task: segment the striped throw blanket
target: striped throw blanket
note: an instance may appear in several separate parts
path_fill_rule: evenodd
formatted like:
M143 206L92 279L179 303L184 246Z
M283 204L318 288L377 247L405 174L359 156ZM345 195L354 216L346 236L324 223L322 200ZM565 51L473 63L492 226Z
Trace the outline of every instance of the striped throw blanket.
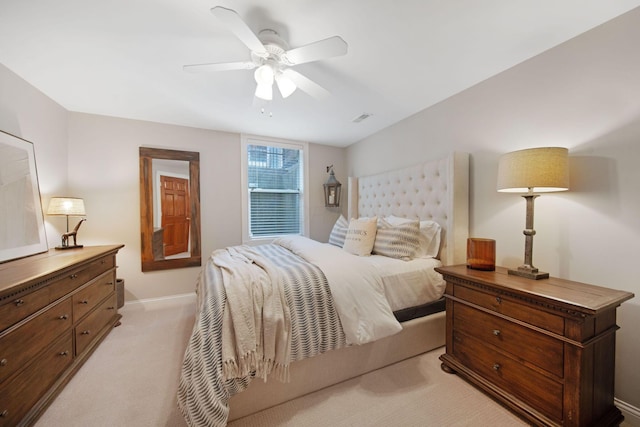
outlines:
M185 353L178 393L178 404L189 426L226 426L229 411L228 402L230 396L244 390L255 376L265 378L271 368L278 378L286 380L288 362L304 359L330 350L346 346L346 339L337 315L326 278L319 268L279 245L270 244L250 248L234 247L213 255L203 269L198 281L198 307L193 331ZM264 333L265 319L256 317L256 305L265 300L263 293L247 283L262 283L270 293L267 310L270 318L266 322L272 330ZM244 297L227 289L234 284L246 287L243 292L254 293L250 301L237 302ZM228 327L228 321L235 316L248 322ZM238 342L237 332L248 328L248 334ZM240 264L243 272L231 271ZM238 305L233 308L227 306L235 301ZM274 280L279 283L266 283Z

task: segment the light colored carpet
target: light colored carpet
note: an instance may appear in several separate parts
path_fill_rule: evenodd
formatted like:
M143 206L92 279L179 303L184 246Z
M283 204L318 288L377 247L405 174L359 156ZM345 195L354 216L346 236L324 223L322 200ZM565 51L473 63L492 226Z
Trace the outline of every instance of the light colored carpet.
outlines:
M195 297L189 296L171 300L163 300L142 304L127 304L122 310L122 325L115 328L38 421L37 427L163 426L182 427L186 425L176 406L176 393L182 357L193 323ZM521 420L458 377L441 371L438 356L444 352L441 348L230 423L230 427L305 426L473 426L481 425L504 426L525 426Z

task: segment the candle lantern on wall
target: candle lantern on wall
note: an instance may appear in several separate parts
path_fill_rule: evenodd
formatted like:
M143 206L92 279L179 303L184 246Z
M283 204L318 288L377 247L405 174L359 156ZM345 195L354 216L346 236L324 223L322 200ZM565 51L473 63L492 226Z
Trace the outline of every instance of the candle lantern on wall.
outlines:
M334 174L333 165L329 165L331 166L327 166L327 172L329 173L329 177L324 184L324 189L325 207L339 207L341 192L341 188L342 184L336 179Z

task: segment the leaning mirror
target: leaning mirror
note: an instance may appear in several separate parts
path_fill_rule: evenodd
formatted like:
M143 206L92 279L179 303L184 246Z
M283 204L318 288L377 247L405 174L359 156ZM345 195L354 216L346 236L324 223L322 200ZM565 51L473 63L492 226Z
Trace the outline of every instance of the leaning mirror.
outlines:
M140 198L141 236L141 263L143 272L157 270L201 266L200 225L199 153L195 152L139 147L140 165Z

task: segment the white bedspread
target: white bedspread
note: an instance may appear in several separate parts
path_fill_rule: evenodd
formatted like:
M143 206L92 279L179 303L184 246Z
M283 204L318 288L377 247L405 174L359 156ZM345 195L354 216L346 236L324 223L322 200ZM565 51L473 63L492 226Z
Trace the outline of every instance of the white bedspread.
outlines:
M311 263L316 265L323 271L328 282L345 335L349 344L362 344L392 335L400 331L402 327L395 317L385 295L382 279L363 258L348 253L337 247L319 242L300 236L290 236L276 239L273 243L286 248Z

